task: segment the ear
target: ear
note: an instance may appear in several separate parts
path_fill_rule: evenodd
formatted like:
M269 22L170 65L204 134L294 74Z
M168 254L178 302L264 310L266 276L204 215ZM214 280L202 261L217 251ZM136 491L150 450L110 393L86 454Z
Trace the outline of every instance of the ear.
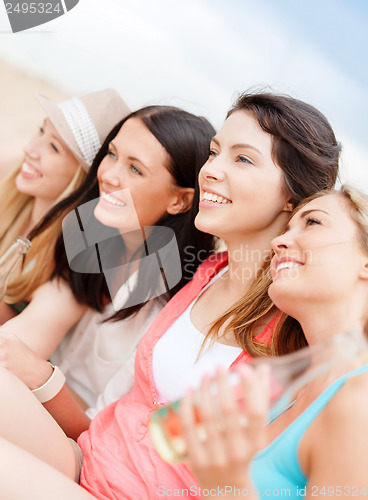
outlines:
M282 211L287 212L292 212L294 208L292 203L291 199L287 201L285 201L284 207L283 205Z
M174 215L187 212L191 207L192 205L194 194L194 188L176 187L172 200L167 208L167 212L172 215Z
M368 280L368 256L365 256L362 260L362 264L360 268L359 277L364 280Z

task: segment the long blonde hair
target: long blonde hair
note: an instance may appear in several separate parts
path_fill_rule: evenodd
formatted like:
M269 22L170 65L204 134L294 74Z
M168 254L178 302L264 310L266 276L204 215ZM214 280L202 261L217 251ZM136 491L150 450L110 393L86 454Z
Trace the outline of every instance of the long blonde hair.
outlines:
M309 197L301 202L292 213L290 219L308 203L316 199L327 195L334 194L342 197L350 209L350 215L357 227L363 249L368 253L368 197L357 189L343 184L339 190L323 190ZM272 347L272 354L277 355L287 354L308 345L301 327L298 321L283 313L280 318L274 332ZM368 334L368 320L364 327Z
M52 223L43 233L35 237L32 241L32 245L25 258L21 269L16 270L10 278L6 294L3 300L7 303L12 304L23 300L27 300L37 287L49 280L54 268L54 249L56 241L61 233L62 217ZM34 197L19 192L16 186L16 179L21 167L18 167L13 171L0 183L0 211L2 220L0 230L0 255L4 254L17 237L22 234L30 219L34 203ZM69 195L81 185L87 175L83 168L79 166L67 188L63 191L55 202L55 204Z
M270 259L266 259L250 288L250 292L235 304L216 321L212 325L205 338L205 342L220 335L220 329L226 325L226 329L232 330L239 345L253 356L271 356L288 354L307 346L307 342L299 322L285 313L281 313L275 326L272 342L270 346L257 342L254 338L254 330L255 322L272 309L273 304L268 295L268 288L271 283L269 268ZM368 197L355 188L348 186L342 186L340 190L322 190L310 196L297 205L291 214L290 219L308 203L320 197L335 193L343 198L351 209L350 214L357 226L363 248L368 252ZM368 336L368 320L364 327Z

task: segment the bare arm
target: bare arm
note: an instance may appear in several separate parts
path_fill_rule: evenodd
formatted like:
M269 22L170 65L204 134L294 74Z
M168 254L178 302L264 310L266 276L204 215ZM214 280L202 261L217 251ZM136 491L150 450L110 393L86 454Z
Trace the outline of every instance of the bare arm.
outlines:
M49 362L39 357L14 334L3 334L0 334L0 366L11 372L26 385L31 390L35 389L43 385L50 377L52 373L52 367ZM85 402L70 389L65 385L53 399L43 404L68 436L76 439L82 431L86 430L89 426L90 420L85 413L87 406Z
M16 312L7 304L1 300L0 305L0 325L8 321L16 316Z
M60 392L52 399L43 405L53 417L68 437L70 437L76 440L83 431L87 430L90 424L90 420L85 413L86 405L67 385L64 385Z
M69 288L65 283L53 281L45 284L35 291L30 304L21 314L6 323L0 330L0 365L13 373L32 390L44 384L52 374L52 368L47 358L55 349L69 328L80 319L86 308L77 303ZM76 439L80 433L89 427L90 420L85 414L86 404L68 388L64 386L60 392L50 401L44 404L45 407L59 424L68 436Z
M368 493L368 478L367 474L368 454L368 437L367 433L368 407L366 396L368 389L368 377L365 373L347 381L325 408L316 420L310 427L302 440L301 447L307 449L304 465L308 478L307 498L322 498L353 497L364 498Z
M17 316L2 325L0 332L13 333L34 351L37 355L43 359L48 359L54 351L70 327L77 322L85 311L86 307L79 304L74 297L68 285L61 280L54 280L41 285L34 293L30 303L26 309Z

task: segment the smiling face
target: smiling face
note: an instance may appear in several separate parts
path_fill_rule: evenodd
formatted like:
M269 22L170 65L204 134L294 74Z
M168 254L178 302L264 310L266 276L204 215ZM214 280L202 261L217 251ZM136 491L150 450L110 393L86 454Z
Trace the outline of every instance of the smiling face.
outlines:
M122 126L119 132L111 142L107 154L100 164L97 175L99 183L100 199L95 211L95 217L105 225L118 228L122 233L134 230L141 226L149 226L154 225L165 215L169 213L174 214L180 212L181 204L181 192L186 190L176 185L174 178L168 170L170 157L165 149L139 118L130 118Z
M49 119L45 119L43 125L39 130L32 138L24 150L25 156L25 160L16 179L16 185L18 190L23 193L33 196L44 204L51 206L70 183L78 167L78 162L60 137L56 129Z
M275 254L271 263L271 273L273 282L269 289L269 295L276 305L283 311L291 315L301 305L304 309L313 304L321 307L321 315L325 310L326 305L337 304L342 308L353 295L360 283L366 279L368 264L367 252L363 248L356 223L352 220L348 203L342 196L335 193L320 197L303 206L291 219L284 234L274 239L272 244Z
M195 224L198 229L213 234L222 238L228 243L248 235L268 232L272 237L281 230L282 224L286 223L287 212L291 211L291 206L287 202L287 196L283 189L283 175L281 170L274 162L271 155L272 142L271 135L263 131L252 113L245 111L236 111L229 116L221 129L211 142L209 159L202 168L199 175L200 195L199 213L196 218Z

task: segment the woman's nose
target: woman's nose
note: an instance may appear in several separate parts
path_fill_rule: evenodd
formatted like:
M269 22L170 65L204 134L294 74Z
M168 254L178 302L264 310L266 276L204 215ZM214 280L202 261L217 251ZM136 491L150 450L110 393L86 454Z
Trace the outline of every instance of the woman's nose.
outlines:
M121 187L122 182L120 169L119 168L117 164L106 167L101 162L99 169L99 177L104 183L114 187Z
M271 245L274 252L277 253L281 251L282 250L288 249L290 245L289 236L287 232L284 233L276 237L271 241Z
M40 142L34 137L33 137L24 148L23 150L26 155L33 159L38 159L40 155Z
M222 181L224 178L224 172L222 162L219 156L216 156L215 158L207 160L207 161L200 170L200 174L204 180L213 181Z

